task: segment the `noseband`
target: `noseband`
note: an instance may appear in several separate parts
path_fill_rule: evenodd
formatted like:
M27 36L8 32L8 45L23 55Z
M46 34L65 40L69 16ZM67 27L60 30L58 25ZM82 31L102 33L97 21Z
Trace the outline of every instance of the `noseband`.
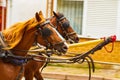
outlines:
M63 37L68 40L68 38L69 40L71 36L76 34L77 33L73 31L73 32L68 33L67 30L69 27L70 26L69 21L62 22L62 20L66 19L66 17L62 16L61 18L57 18L57 22L58 24L57 25L61 24L59 25L62 26L61 28L63 32L64 36Z
M45 43L47 43L46 49L51 48L53 48L57 45L59 45L65 42L65 40L58 42L54 43L54 44L49 41L48 41L47 37L49 37L52 33L52 32L49 28L45 27L46 24L50 24L48 25L52 26L53 30L54 28L54 27L50 22L48 19L46 22L45 20L45 22L41 24L36 26L37 27L37 31L35 35L36 35L35 41L37 45L37 38L38 34L41 34L43 38ZM41 28L42 26L42 30Z

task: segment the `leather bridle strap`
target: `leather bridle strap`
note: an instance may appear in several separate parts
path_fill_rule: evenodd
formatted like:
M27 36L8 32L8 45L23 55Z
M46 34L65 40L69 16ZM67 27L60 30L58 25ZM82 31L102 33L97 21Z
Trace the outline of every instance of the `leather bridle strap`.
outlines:
M3 34L2 36L2 32L0 32L0 41L4 49L5 48L7 47L7 44L5 44ZM17 77L16 76L16 80L20 80L24 70L24 66L22 65L19 73ZM6 50L8 54L8 55L15 56L10 50ZM3 57L6 56L3 52Z
M60 21L66 18L67 17L62 16L64 17L62 17L56 20L59 21Z
M40 26L43 26L50 23L50 21L48 20L40 24Z
M68 33L67 32L68 36L75 35L77 33L75 32L70 32L72 33Z
M74 35L77 33L75 32L67 33L65 29L63 28L65 27L61 27L65 36L65 37L70 38L69 36ZM62 16L64 17L62 17L58 19L57 20L58 23L62 26L61 20L62 21L64 19L66 19L66 17Z
M65 40L58 42L60 43L55 43L53 44L49 42L46 38L44 38L44 42L47 43L46 49L50 48L51 47L55 47L53 46L61 44L65 42ZM36 36L35 38L35 42L37 45L37 39L38 33L36 33L35 36ZM39 43L38 42L38 44L39 44Z
M51 47L55 47L53 46L61 44L64 42L65 42L65 40L58 43L53 43L55 44L50 43L46 38L44 38L44 42L47 43L47 48ZM39 31L43 29L38 28L41 27L40 26L45 26L43 25L50 24L54 29L54 27L50 22L50 20L45 21L44 23L42 23L39 25L39 27L37 26L37 28ZM37 39L38 33L36 31L35 37L36 35L35 39L36 45L37 43Z

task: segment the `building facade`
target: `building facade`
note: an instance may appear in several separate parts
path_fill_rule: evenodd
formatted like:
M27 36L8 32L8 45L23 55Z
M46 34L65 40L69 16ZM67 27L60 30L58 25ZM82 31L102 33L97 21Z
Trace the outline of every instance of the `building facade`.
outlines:
M8 0L7 15L7 26L9 26L15 23L16 22L23 21L28 19L34 17L35 13L41 10L42 10L45 17L47 18L51 16L52 16L52 11L60 12L64 14L70 22L70 23L76 32L80 35L86 37L99 38L104 36L117 35L117 39L120 40L120 0Z

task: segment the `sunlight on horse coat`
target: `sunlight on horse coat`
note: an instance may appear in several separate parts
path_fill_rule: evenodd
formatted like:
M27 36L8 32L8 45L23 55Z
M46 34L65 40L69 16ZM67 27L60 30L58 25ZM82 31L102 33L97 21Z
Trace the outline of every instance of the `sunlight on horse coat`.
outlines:
M33 18L29 20L25 22L23 22L17 23L10 27L10 28L3 31L2 31L4 35L4 38L8 45L8 48L5 49L10 49L14 48L18 43L19 45L19 43L22 39L24 37L23 34L24 34L26 30L30 30L30 28L37 27L35 26L39 23L36 23L35 18ZM42 12L40 12L39 15L40 16L42 20L39 22L40 24L44 22L45 22L45 18L43 16Z

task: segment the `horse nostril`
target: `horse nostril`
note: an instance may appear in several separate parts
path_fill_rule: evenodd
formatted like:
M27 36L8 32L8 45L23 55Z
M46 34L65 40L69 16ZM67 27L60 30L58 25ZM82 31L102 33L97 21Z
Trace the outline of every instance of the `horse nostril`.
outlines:
M79 38L77 36L75 39L76 44L77 43L79 42Z
M63 45L63 50L66 52L68 48L66 45Z
M62 47L65 49L68 49L68 47L66 46Z

